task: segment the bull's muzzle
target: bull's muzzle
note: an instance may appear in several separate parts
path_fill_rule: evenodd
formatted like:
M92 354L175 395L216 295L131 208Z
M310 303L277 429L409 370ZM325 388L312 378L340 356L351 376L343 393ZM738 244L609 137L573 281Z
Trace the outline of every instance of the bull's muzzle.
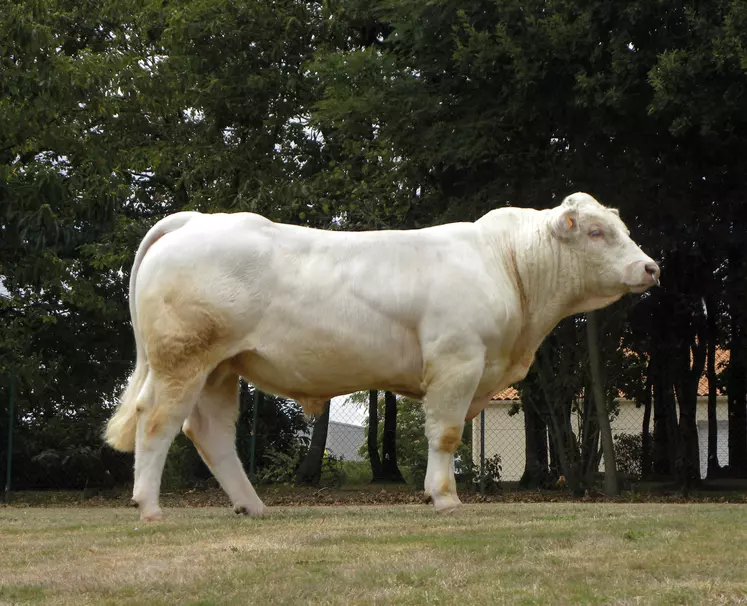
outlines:
M652 259L643 259L632 262L627 266L624 274L623 283L629 288L631 292L638 293L644 292L654 285L660 286L660 268Z

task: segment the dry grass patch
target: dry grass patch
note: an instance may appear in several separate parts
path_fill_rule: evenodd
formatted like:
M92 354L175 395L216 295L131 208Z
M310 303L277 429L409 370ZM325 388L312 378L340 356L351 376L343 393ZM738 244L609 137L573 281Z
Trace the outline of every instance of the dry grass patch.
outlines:
M475 603L544 604L548 603L693 604L747 603L747 509L741 505L601 504L516 504L470 505L450 516L438 516L424 505L280 508L261 520L237 517L224 508L170 509L164 522L142 526L131 509L0 509L0 603L81 604L226 604L230 603L409 604L458 602Z

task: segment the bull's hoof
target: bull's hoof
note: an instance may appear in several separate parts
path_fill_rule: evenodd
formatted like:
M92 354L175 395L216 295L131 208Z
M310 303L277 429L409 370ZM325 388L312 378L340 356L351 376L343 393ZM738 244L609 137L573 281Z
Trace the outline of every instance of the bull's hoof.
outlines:
M423 496L423 501L425 504L429 504L434 501L430 493L429 492L425 492Z
M148 512L141 512L140 516L140 520L147 523L161 521L163 518L163 514L161 510L155 510Z
M437 513L444 514L450 513L459 508L462 504L460 500L455 495L447 494L445 495L437 495L433 499L434 509Z
M257 504L259 505L235 505L233 511L238 515L244 515L253 517L265 515L268 510L266 506L262 503Z
M131 506L138 508L140 513L140 520L144 522L153 522L163 520L163 514L157 502L149 506L145 506L135 497L133 497L130 502Z

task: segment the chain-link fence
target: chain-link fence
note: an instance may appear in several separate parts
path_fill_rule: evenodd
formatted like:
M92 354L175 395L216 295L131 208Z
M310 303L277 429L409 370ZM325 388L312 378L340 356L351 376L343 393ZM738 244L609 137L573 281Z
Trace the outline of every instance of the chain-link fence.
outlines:
M502 464L502 481L520 481L527 468L527 431L525 415L519 392L513 386L496 395L482 414L474 421L472 435L473 455L476 459L482 455L487 459L498 456ZM621 396L614 401L610 416L618 470L633 476L641 477L646 464L644 450L644 433L650 437L650 449L649 472L654 471L651 467L653 456L654 424L656 420L652 400L638 401ZM709 383L705 372L699 381L695 416L700 474L702 479L708 476L709 440ZM716 424L716 459L719 468L728 466L729 421L727 396L723 387L717 384L712 414ZM581 451L584 447L578 443L586 428L580 397L571 407L571 422L574 444ZM552 459L552 432L542 427L541 432L546 442L543 448ZM719 370L725 367L729 357L729 351L717 351L716 365ZM591 453L596 470L604 470L599 447L595 441L595 451ZM679 406L673 406L671 423L678 423ZM676 444L669 444L670 450L676 449Z
M323 481L353 484L369 483L377 473L383 481L403 479L416 486L422 486L427 462L428 445L424 433L425 414L420 403L404 398L386 398L384 392L374 392L376 417L371 421L371 393L332 399L326 414L313 420L306 419L297 403L257 393L248 385L242 386L236 446L251 478L261 484L294 483L304 459L314 457L321 461ZM535 461L539 450L539 463L557 477L560 473L554 451L553 432L546 418L531 428L518 390L510 388L497 395L475 419L468 422L455 460L458 477L480 486L483 479L499 479L503 482L519 482L528 470L528 456ZM131 478L131 463L113 457L103 445L84 445L76 451L37 452L29 441L28 413L20 413L11 382L9 420L2 428L5 489L58 488L97 484L99 475L116 484ZM656 475L658 413L651 397L646 402L620 397L615 400L610 417L619 471L630 476ZM695 419L700 477L705 478L729 464L729 426L728 403L722 379L729 358L726 351L717 353L717 389L709 411L709 383L705 375L699 380ZM603 471L599 432L581 405L574 405L569 416L570 440L586 470ZM209 480L209 473L186 438L180 435L167 461L166 479L171 478L173 488L192 486ZM672 400L670 426L678 424L679 406ZM63 486L45 480L50 474L70 480ZM664 447L670 457L677 448L677 436ZM321 432L321 448L311 449L316 431ZM673 474L672 466L661 475Z
M527 470L527 426L524 407L518 391L512 387L496 395L482 413L469 423L465 434L466 450L460 452L463 470L470 466L477 474L488 465L500 463L500 479L504 482L519 482ZM652 399L648 403L627 398L621 395L614 402L610 414L618 471L631 477L641 477L647 464L649 473L654 472L653 465L656 416ZM344 398L336 398L331 404L325 452L338 460L368 464L368 408L360 403L352 403ZM413 457L427 457L427 448L422 428L424 418L422 410L414 414L411 408L414 403L401 398L398 405L397 436L397 453L411 453L400 461L404 474L408 475L407 465L414 465ZM587 453L581 441L589 438L583 434L597 431L593 418L591 424L584 417L581 395L570 413L571 438L580 459L587 457L597 472L604 470L598 433L590 439L591 448ZM701 478L707 478L709 451L709 385L705 372L699 381L695 416L700 474ZM716 461L720 469L728 465L728 434L729 430L727 397L723 385L718 385L711 415L715 422ZM553 438L546 419L540 433L546 441L543 448L548 466L553 467ZM716 362L719 375L728 361L728 351L718 351ZM649 462L645 460L645 433L649 438ZM674 424L678 423L679 406L673 406ZM671 442L667 447L673 457L676 444ZM377 423L383 425L383 411L379 410ZM382 427L378 427L380 456ZM312 425L306 435L311 436Z

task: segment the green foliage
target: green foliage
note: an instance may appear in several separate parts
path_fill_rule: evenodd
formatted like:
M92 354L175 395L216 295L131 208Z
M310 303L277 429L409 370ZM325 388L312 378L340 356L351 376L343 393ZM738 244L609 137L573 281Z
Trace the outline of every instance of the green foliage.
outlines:
M294 482L298 468L305 455L305 450L296 447L292 452L279 452L273 449L268 449L263 458L263 464L257 473L257 482L261 484L291 484Z
M297 475L298 468L306 455L306 448L299 447L289 453L270 450L265 454L263 464L257 474L257 481L261 484L285 484L294 485ZM322 460L322 471L319 486L333 486L338 487L344 484L359 484L370 479L370 473L358 462L346 461L325 451Z
M370 464L366 461L357 461L341 460L340 464L341 472L341 484L354 486L356 485L367 484L371 482L372 476Z

